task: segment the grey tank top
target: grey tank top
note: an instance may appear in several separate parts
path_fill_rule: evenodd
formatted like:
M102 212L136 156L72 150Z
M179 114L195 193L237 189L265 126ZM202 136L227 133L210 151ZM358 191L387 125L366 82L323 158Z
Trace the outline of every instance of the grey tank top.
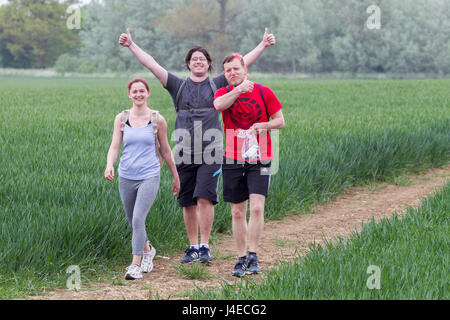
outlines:
M155 138L154 129L151 123L146 126L139 128L133 128L127 124L124 126L123 137L123 152L120 160L119 169L119 176L132 180L141 180L160 175L160 164L155 147Z

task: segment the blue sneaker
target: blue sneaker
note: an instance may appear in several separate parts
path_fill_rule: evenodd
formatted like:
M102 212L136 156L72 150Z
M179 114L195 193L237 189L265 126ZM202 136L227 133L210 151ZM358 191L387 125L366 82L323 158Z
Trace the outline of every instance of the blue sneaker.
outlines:
M195 261L199 261L199 250L194 248L189 248L185 251L186 255L181 259L181 263L190 263Z
M232 276L241 277L245 275L246 273L248 261L246 257L239 257L232 272Z
M249 274L259 274L262 272L260 266L259 268L258 259L256 255L257 254L249 254L247 261L248 261L248 265L246 273Z
M200 262L205 263L211 263L213 259L212 258L210 255L210 251L208 247L204 246L201 246L199 249L199 258Z

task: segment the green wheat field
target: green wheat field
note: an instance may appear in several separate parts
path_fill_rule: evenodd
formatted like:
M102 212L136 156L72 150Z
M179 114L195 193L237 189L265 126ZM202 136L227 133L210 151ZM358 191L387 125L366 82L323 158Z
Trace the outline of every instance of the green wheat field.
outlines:
M115 114L130 106L126 89L127 79L0 77L0 299L8 299L37 294L52 288L65 286L68 275L65 270L71 265L80 266L83 282L127 265L131 257L131 234L124 215L116 181L110 184L103 177ZM282 103L286 126L279 134L279 170L271 179L270 197L266 206L266 219L279 219L288 214L307 213L314 204L326 202L350 186L367 184L374 180L391 181L397 177L448 164L450 159L450 79L434 80L299 80L263 77L259 82L272 88ZM413 299L417 298L448 299L448 249L449 187L437 198L440 205L432 218L427 206L416 214L424 216L397 222L382 222L379 230L373 222L363 230L363 235L354 235L351 247L343 242L335 248L315 248L308 258L283 267L286 282L266 283L262 285L275 287L267 297L249 289L246 297L235 297L235 288L225 287L223 293L197 293L193 297L206 298L309 299L322 298ZM171 177L166 165L163 169L159 194L147 218L147 231L150 241L161 254L181 254L188 244L181 211L171 193ZM418 272L416 277L403 284L409 291L390 286L388 290L367 294L347 280L349 275L342 271L348 265L367 265L367 255L360 247L364 237L365 245L377 247L387 257L398 254L392 261L420 261L420 267L410 263L404 273ZM175 113L170 96L157 81L149 78L151 89L150 104L168 120L169 139L174 127ZM217 233L231 231L231 218L228 206L222 202L216 208L213 239ZM422 245L421 241L409 241L407 234L418 240L422 229L434 230L431 244L424 243L417 256L408 255ZM327 286L326 276L331 273L337 275L337 284ZM303 285L293 290L287 284L298 283L288 277L302 279ZM393 246L389 235L403 232ZM334 262L321 264L324 258ZM402 276L395 273L392 278Z

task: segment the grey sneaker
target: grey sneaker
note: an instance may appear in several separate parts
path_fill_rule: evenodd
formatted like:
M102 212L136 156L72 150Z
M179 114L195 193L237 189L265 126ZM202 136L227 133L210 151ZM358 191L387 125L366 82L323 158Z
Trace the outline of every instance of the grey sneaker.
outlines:
M126 268L127 271L125 277L126 280L131 280L140 279L143 277L142 274L142 268L135 264L133 264Z
M153 269L153 258L155 257L156 251L154 247L152 246L151 245L151 250L148 252L144 252L143 256L142 257L141 266L142 272L147 273L151 272Z
M260 266L259 268L258 259L256 255L257 254L250 254L247 259L248 263L247 274L259 274L262 272Z
M199 259L199 249L189 248L185 251L186 255L181 259L181 263L189 263L200 260Z
M241 277L245 275L246 273L248 261L246 257L239 257L232 272L232 276Z

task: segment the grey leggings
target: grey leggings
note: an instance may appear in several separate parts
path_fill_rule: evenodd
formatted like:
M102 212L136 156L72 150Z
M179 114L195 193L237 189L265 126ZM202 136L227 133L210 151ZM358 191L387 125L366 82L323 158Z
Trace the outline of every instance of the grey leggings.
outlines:
M160 175L143 180L130 180L119 176L119 191L126 215L127 219L132 231L132 255L143 255L145 243L148 240L145 225L147 215L156 197L159 187Z

